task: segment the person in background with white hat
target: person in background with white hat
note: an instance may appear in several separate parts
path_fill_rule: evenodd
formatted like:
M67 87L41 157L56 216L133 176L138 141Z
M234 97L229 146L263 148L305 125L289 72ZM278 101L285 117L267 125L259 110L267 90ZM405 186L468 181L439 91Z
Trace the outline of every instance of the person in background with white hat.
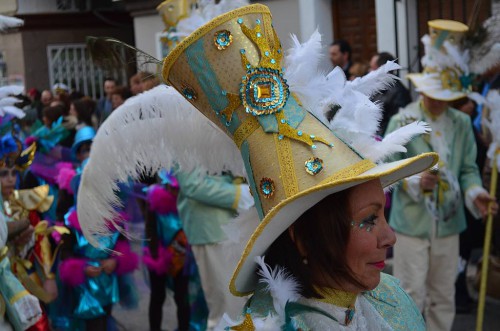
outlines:
M433 130L428 137L416 139L408 144L408 151L398 157L417 155L424 152L437 152L441 158L438 167L411 177L394 190L390 224L397 234L398 241L394 249L394 275L401 280L402 287L411 295L426 318L428 330L451 330L455 314L455 286L459 257L459 235L466 227L464 204L477 219L487 216L489 204L495 214L499 206L483 187L476 163L476 146L470 119L467 115L449 107L449 102L466 96L477 97L472 91L472 80L461 44L462 38L468 27L460 22L445 20L429 21L430 34L422 38L426 52L422 62L425 67L424 73L409 75L411 80L421 94L421 98L403 109L391 119L387 130L389 134L409 121L420 120L426 121Z

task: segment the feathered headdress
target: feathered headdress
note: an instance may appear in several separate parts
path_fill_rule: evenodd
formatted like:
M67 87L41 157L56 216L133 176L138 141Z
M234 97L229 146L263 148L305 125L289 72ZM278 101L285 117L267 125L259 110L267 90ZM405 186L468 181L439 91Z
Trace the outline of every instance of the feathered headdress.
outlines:
M7 85L9 86L0 87L0 118L5 116L10 115L17 118L22 118L25 116L25 112L21 109L14 105L22 101L15 97L20 94L24 91L24 86Z
M18 18L6 16L4 15L0 15L0 31L3 31L9 28L13 28L21 26L24 24L24 21Z
M494 67L500 64L500 15L496 15L491 17L484 22L483 25L465 35L464 44L465 48L470 49L470 58L469 65L471 72L478 74L482 74Z
M437 161L437 156L431 153L385 165L380 161L392 150L405 150L401 144L412 136L427 131L426 125L418 124L397 132L388 140L379 142L381 154L366 159L357 149L362 147L362 140L371 145L376 144L374 136L380 116L380 109L370 101L368 95L389 84L395 78L387 72L398 66L391 63L365 78L348 84L337 70L326 76L310 65L318 62L314 47L320 47L318 33L305 46L296 43L282 70L282 49L271 23L270 11L264 5L251 5L222 15L203 26L179 44L164 62L163 75L176 89L162 86L135 97L113 112L97 133L79 192L78 209L86 236L108 234L105 219L113 219L114 206L119 203L115 195L117 182L138 178L141 172L179 165L188 171L198 165L212 172L227 168L236 174L246 174L261 222L248 242L231 283L232 293L246 293L255 287L255 256L261 256L273 241L306 210L328 195L372 179L380 179L384 187L404 177L425 170ZM337 131L333 132L327 126L324 111L333 107L339 108L331 126ZM308 88L315 83L318 89Z

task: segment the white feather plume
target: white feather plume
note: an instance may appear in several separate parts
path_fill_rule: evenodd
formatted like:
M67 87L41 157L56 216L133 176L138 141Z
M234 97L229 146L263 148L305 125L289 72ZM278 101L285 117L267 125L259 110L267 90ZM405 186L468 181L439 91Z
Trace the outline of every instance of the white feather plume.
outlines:
M5 106L0 108L0 116L4 116L7 114L13 115L14 116L20 119L25 117L26 116L25 112L21 109L17 107L13 106Z
M370 100L370 96L391 86L398 77L391 74L391 71L401 69L401 66L393 61L389 61L378 69L365 76L352 81L347 81L343 70L337 67L327 74L323 73L318 70L321 46L321 36L316 30L307 42L300 44L296 36L292 35L292 46L285 59L284 76L292 92L299 96L302 103L307 110L324 123L341 138L360 152L364 156L378 162L395 152L405 150L403 146L412 137L419 134L425 133L428 127L422 123L403 128L394 133L389 140L377 141L374 137L378 130L382 114L382 108ZM334 106L339 108L332 121L328 123L325 113Z
M469 67L468 63L470 59L468 50L461 51L457 45L452 44L448 41L445 41L443 45L445 49L451 60L448 66L454 65L461 69L461 70L465 75L469 75Z
M24 86L10 85L6 86L0 87L0 99L8 96L15 95L13 96L23 93L24 89Z
M2 31L6 29L11 28L22 26L24 23L25 22L21 19L13 17L6 16L4 15L0 15L0 31Z
M419 122L414 122L404 126L390 133L381 141L379 141L368 146L366 150L360 152L366 157L374 161L375 162L382 161L387 157L398 152L405 152L407 151L404 145L411 141L414 137L431 132L431 127L426 123L421 121Z
M398 77L389 73L392 71L401 69L402 67L394 61L389 61L383 65L377 70L372 71L363 77L359 77L347 83L351 88L360 92L368 96L372 96L379 91L384 90L390 87L394 84L395 80L399 80L399 77Z
M306 109L312 113L319 119L326 123L326 120L319 105L319 101L324 99L331 95L330 87L326 83L326 74L317 71L318 66L321 58L321 51L322 47L321 40L321 35L316 29L307 42L301 44L295 35L291 35L292 46L287 52L284 64L284 76L290 88L299 98Z
M21 101L15 97L9 95L17 95L23 92L24 87L20 86L5 86L0 88L0 118L8 114L12 115L18 118L22 118L26 115L24 111L20 108L13 106Z
M438 70L444 69L450 65L450 57L443 52L436 48L431 45L431 39L429 35L424 35L421 39L421 41L424 46L424 55L421 60L422 65L425 67L434 68Z
M473 45L470 50L471 55L470 66L471 73L482 74L499 64L500 64L500 15L496 15L491 17L483 23L483 28L487 31L486 39L482 41L479 45Z
M258 282L265 284L273 299L273 305L275 310L284 321L284 316L280 315L284 313L286 302L292 302L296 301L300 298L298 282L282 268L275 267L277 268L271 270L270 266L266 264L262 256L255 257L255 261L260 268L258 273L261 277Z
M173 88L162 85L129 99L112 113L99 129L93 143L88 164L84 170L78 196L78 211L84 233L92 244L99 245L92 235L109 235L109 228L104 220L113 220L117 216L114 207L119 206L119 201L115 193L117 189L117 182L125 182L139 178L141 174L148 171L155 172L163 168L169 169L177 165L185 171L190 171L195 167L199 167L212 173L228 170L237 175L247 176L239 150L231 139L198 111Z
M5 97L0 99L0 107L11 106L19 102L20 102L20 100L14 97L12 97L8 96L10 97Z

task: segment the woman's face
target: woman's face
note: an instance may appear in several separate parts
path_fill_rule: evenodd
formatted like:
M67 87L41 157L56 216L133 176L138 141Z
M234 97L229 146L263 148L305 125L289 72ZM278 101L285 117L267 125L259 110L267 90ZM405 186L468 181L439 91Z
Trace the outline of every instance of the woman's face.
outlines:
M379 178L356 186L350 189L349 196L349 213L354 224L352 227L350 236L347 246L346 256L348 265L357 279L370 290L375 288L380 283L380 274L385 265L387 249L395 244L396 238L394 232L389 226L384 216L385 197ZM358 292L366 289L349 288L347 284L344 289L355 292Z
M73 103L70 104L69 115L76 117L78 117L78 113L76 109L76 108Z
M17 179L18 171L14 168L3 167L1 168L0 169L0 175L1 193L4 200L8 199L15 189L15 187Z
M113 110L117 108L123 104L124 103L124 99L118 94L112 94L111 98L112 108Z

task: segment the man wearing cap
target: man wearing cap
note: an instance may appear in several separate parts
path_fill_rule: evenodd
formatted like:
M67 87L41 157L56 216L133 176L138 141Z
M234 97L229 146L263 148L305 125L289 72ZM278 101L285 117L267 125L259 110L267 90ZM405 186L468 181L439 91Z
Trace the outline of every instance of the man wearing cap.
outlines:
M459 233L465 230L466 226L464 204L476 218L486 217L489 203L495 213L498 206L483 187L476 163L476 147L470 120L468 116L450 107L448 102L470 95L470 88L461 84L469 78L449 54L461 54L460 40L468 28L462 23L445 20L429 21L430 35L422 38L426 51L422 63L426 67L424 73L409 75L411 80L421 94L421 98L403 109L390 120L387 130L388 134L409 121L419 120L427 122L433 130L429 135L415 139L407 145L406 157L432 151L439 153L440 161L437 167L406 179L394 191L392 209L390 215L390 224L397 234L397 242L394 249L394 275L401 280L401 285L413 298L425 316L428 330L451 330L455 313L455 280L458 268L459 252Z

